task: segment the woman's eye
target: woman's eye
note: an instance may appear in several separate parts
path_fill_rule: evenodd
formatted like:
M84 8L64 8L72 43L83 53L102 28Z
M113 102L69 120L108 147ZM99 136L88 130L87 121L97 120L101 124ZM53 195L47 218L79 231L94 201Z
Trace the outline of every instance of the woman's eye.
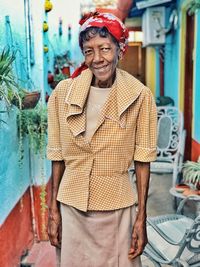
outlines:
M107 52L111 49L108 47L103 47L100 49L104 52Z
M88 50L90 49L84 51L84 55L88 55L92 54L92 50Z

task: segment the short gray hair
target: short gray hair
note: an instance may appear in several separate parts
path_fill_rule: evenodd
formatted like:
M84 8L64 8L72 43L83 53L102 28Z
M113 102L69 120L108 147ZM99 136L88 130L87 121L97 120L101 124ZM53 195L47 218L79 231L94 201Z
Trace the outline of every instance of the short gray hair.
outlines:
M82 51L83 49L83 43L90 40L90 39L94 37L95 37L98 33L100 37L107 38L109 36L110 36L113 42L116 46L117 48L121 48L119 47L119 43L113 35L108 31L106 27L100 27L102 28L96 27L88 27L90 28L86 28L84 31L80 32L79 37L79 45Z

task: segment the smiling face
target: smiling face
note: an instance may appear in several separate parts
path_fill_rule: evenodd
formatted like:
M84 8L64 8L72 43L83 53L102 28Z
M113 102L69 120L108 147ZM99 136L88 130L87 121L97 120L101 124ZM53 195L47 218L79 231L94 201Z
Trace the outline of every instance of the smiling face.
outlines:
M96 35L87 41L86 40L83 44L83 53L85 57L85 63L92 72L94 76L93 83L94 86L99 87L111 87L115 76L115 72L118 61L118 59L120 55L120 51L110 36L106 37L102 37L98 34L96 34Z

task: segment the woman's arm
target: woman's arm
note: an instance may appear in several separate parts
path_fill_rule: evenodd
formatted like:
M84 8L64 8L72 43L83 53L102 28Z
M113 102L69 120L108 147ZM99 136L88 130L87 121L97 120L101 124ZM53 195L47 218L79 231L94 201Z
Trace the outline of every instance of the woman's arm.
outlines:
M50 241L53 246L60 247L61 243L61 221L60 206L58 200L57 202L57 197L59 185L65 169L65 166L64 161L52 161L52 189L51 202L49 210L48 229L48 233Z
M129 253L129 259L133 259L138 256L141 255L147 243L146 222L146 207L148 192L149 185L150 169L150 163L148 162L143 162L135 161L134 164L135 165L136 177L138 196L138 211L135 223L133 227L132 238L131 247Z

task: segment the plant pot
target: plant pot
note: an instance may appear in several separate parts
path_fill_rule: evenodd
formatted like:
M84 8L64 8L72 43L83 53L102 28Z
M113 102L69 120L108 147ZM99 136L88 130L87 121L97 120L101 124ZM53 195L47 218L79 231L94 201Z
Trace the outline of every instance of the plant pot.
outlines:
M27 93L23 99L22 100L22 109L29 109L34 108L37 104L40 98L40 92L36 91L35 92L31 92Z
M63 66L61 70L63 74L69 77L70 77L70 67L68 66L64 66L64 68Z
M37 104L40 98L40 92L36 91L34 92L25 92L25 94L22 99L22 109L31 109L35 108L35 107ZM12 101L11 101L13 105L17 106L18 108L20 107L19 104L19 100L15 98L14 97Z

